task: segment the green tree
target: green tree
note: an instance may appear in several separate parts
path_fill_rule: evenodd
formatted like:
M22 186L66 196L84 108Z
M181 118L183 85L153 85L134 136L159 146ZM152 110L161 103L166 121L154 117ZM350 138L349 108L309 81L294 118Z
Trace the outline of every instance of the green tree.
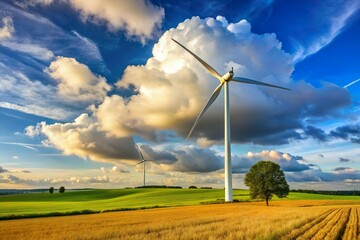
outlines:
M62 185L59 189L59 193L64 193L65 191L65 187L63 186Z
M49 193L53 194L54 190L54 187L50 187L49 189Z
M289 192L289 186L285 178L284 174L279 165L271 161L260 161L251 167L249 172L245 175L245 185L249 187L250 193L250 197L253 199L266 199L266 205L269 206L268 202L274 194L280 198L286 197Z

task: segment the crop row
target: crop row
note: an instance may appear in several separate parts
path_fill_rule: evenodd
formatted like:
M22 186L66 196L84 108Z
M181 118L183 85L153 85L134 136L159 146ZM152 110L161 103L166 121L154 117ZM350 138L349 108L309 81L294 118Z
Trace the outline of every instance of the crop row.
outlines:
M281 238L282 240L295 239L301 240L302 239L311 239L315 240L332 239L338 239L349 240L360 239L360 219L359 208L355 207L350 208L345 206L344 208L334 209L327 211L315 218L309 221L305 221L304 224L293 230L289 233Z
M360 224L359 217L359 209L357 208L352 208L351 211L348 223L343 236L342 239L347 240L353 240L358 238L359 236L359 230Z

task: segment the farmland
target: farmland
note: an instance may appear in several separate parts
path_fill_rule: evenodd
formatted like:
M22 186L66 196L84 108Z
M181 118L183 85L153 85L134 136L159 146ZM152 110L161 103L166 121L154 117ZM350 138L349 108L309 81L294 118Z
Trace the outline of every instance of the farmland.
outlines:
M294 200L292 201L275 201L269 208L258 202L249 202L229 204L221 204L175 207L134 211L103 213L99 214L15 220L0 221L0 236L4 239L285 239L357 239L359 235L359 207L352 202L339 200L328 201L324 200Z
M10 220L0 220L0 233L1 239L283 239L356 239L360 237L360 197L352 196L335 196L301 193L291 193L287 199L274 199L267 208L264 202L249 202L249 193L245 190L234 190L234 196L239 202L231 204L210 204L222 198L224 193L222 189L113 189L109 190L70 191L62 194L39 193L5 196L0 197L0 216L18 215L28 217L34 214L50 214L56 212L69 213L89 209L97 214ZM107 212L106 210L121 210L145 208L154 206L163 207L159 208L130 211Z

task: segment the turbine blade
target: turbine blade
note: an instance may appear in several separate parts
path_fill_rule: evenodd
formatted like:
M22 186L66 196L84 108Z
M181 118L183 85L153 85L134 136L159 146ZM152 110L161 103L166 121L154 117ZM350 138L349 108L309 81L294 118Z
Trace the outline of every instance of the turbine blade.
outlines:
M138 151L140 155L142 160L145 161L144 157L141 150L137 144L135 144L136 148Z
M139 152L141 157L144 162L145 160L141 150L140 149L139 147Z
M141 160L143 161L138 162L135 166L140 164L144 162L145 162L145 160Z
M240 77L235 77L230 80L233 81L244 83L258 85L264 86L277 88L291 91L291 89L278 86L262 82L246 78Z
M187 137L186 139L187 141L196 127L199 121L202 116L216 99L218 96L221 90L224 83L225 82L221 82L213 92L207 103L203 109L198 116Z
M219 73L207 63L195 54L180 43L174 39L172 37L171 39L178 44L187 51L199 61L209 72L211 74L215 77L221 82L222 82L222 79Z

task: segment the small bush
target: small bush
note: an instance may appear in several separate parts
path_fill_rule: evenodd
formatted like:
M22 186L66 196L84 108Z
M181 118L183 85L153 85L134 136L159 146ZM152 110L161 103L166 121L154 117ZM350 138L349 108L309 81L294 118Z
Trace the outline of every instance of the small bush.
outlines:
M180 186L167 186L167 188L181 189L183 188Z
M189 186L189 189L197 189L197 187L195 186Z
M174 186L158 185L148 185L144 186L138 186L134 188L171 188L180 189L183 187L179 186Z
M54 187L50 187L49 189L49 193L52 194L53 194L54 190Z
M199 203L203 205L214 204L221 204L226 203L224 199L215 199L217 200L202 202Z

